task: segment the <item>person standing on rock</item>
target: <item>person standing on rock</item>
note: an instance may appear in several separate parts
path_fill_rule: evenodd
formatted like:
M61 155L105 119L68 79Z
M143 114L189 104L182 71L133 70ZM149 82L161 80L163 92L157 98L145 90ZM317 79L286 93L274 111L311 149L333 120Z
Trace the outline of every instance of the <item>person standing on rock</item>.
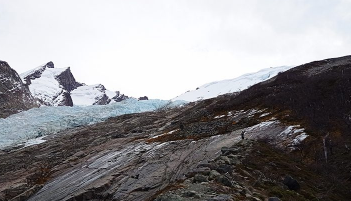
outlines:
M244 140L245 130L242 130L241 135L242 140Z

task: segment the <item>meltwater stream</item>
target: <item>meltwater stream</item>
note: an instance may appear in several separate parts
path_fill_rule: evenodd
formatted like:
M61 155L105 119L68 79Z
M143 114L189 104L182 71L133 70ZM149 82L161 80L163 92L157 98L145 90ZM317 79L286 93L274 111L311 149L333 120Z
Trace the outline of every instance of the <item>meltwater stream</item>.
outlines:
M0 119L0 149L10 146L17 145L38 137L53 134L66 129L101 122L109 118L125 114L152 111L167 105L171 107L179 106L179 105L184 104L184 101L179 101L171 102L164 100L150 100L140 101L133 99L129 99L122 102L105 105L98 105L82 107L79 106L69 107L64 106L60 107L47 107L45 106L28 110L17 114L12 115L4 119Z

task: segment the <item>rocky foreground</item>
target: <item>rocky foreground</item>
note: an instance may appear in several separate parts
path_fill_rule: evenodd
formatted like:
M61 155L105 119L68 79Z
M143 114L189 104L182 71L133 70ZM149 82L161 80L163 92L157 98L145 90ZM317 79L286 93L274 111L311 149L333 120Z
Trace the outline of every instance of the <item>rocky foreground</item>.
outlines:
M315 191L320 190L308 187L310 176L302 177L296 170L307 171L305 167L294 160L288 161L283 157L274 159L266 164L253 164L254 161L258 163L265 159L258 154L268 154L259 150L268 145L265 140L269 139L271 144L290 144L294 142L297 131L274 119L272 114L258 110L229 111L224 114L208 114L203 118L209 107L219 103L215 100L208 101L170 110L120 116L98 124L66 131L51 137L44 143L25 148L4 150L0 155L0 200L7 200L160 200L263 200L271 198L279 201L278 197L294 200L305 200L314 196ZM298 187L283 184L284 177L296 182L295 176L298 176ZM287 162L293 167L284 167ZM245 129L244 140L241 135ZM292 145L285 150L294 149ZM253 141L260 139L260 142ZM280 136L280 138L270 136Z

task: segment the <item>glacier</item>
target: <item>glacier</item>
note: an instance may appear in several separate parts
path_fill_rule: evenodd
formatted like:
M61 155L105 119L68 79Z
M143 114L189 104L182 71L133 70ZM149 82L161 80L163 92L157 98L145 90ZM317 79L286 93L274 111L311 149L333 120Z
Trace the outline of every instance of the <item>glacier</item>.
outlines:
M108 119L109 118L125 114L146 112L156 110L165 107L175 107L180 106L186 103L185 101L149 100L139 101L135 99L127 99L127 100L107 105L81 106L66 107L68 106L57 107L43 106L39 108L35 108L19 113L10 116L4 119L0 119L0 149L3 149L7 147L24 144L29 140L48 135L55 134L66 129L97 123Z
M245 74L236 78L208 83L201 86L194 90L189 91L182 94L172 99L173 100L183 100L191 102L212 98L228 93L239 92L248 88L253 85L267 80L277 75L278 73L286 71L294 67L292 66L282 66L278 67L274 67L263 69L257 72Z

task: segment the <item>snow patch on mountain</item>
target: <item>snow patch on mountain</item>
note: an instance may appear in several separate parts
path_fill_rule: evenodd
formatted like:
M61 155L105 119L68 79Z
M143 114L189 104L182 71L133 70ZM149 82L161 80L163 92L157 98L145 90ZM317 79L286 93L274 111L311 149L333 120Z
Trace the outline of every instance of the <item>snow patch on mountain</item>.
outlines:
M74 105L80 105L82 106L93 105L105 95L105 91L102 85L86 85L79 87L71 92L71 95L73 102Z
M251 73L243 75L237 78L213 82L203 85L194 90L189 91L178 96L171 100L183 100L191 102L206 99L212 98L228 93L232 93L241 91L246 89L253 85L264 81L276 76L279 72L283 72L293 67L290 66L283 66L279 67L273 67L261 70L255 73Z
M29 84L29 88L31 92L34 97L38 98L49 105L58 106L62 98L60 95L63 91L64 90L57 80L54 78L57 76L67 69L59 68L48 68L42 72L41 77L36 79L32 80L30 86Z

